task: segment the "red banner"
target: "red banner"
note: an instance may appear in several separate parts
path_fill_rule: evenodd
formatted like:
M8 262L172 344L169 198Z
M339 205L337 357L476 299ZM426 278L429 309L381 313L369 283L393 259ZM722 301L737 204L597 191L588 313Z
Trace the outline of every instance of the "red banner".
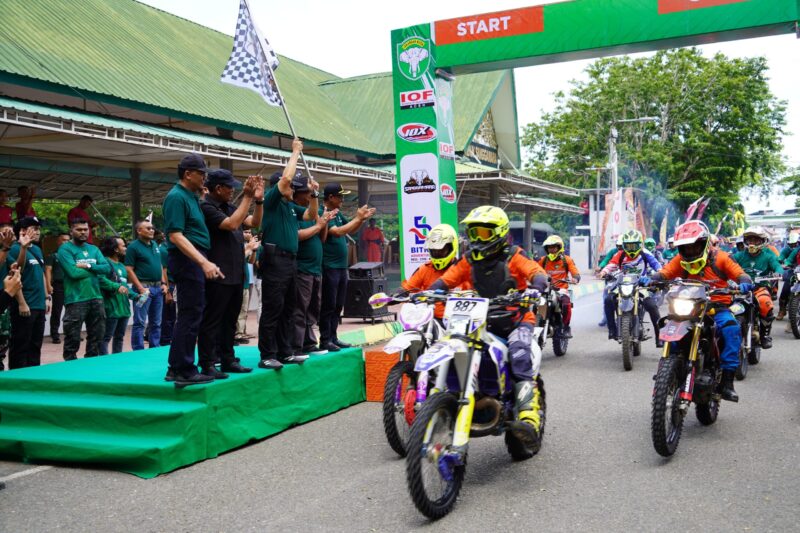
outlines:
M498 12L445 20L435 22L435 41L437 45L442 45L481 40L540 32L544 32L544 13L543 6L530 7Z
M658 0L658 12L660 15L691 10L745 2L750 0Z

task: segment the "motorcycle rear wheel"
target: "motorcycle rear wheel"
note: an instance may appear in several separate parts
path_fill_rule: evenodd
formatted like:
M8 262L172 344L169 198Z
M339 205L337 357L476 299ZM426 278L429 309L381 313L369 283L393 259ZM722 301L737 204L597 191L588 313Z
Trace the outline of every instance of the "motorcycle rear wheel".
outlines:
M537 376L537 385L541 395L540 424L537 442L532 446L526 446L509 431L505 431L505 441L508 452L515 461L525 460L531 458L539 452L543 441L546 418L546 397L544 385L541 375Z
M383 426L390 447L401 457L405 457L407 453L406 446L409 438L411 425L407 422L405 414L405 396L410 390L415 390L417 383L413 363L409 361L400 361L391 368L386 380L383 398Z
M560 326L555 328L552 340L554 354L559 357L566 354L569 342L569 339L563 335L562 327Z
M652 402L651 423L651 436L655 451L666 458L675 453L680 439L684 420L679 408L680 404L680 385L683 381L679 379L678 372L679 359L673 357L661 360L656 377Z
M740 381L745 379L747 375L749 368L749 359L746 347L742 344L739 351L739 365L735 373L735 378Z
M620 318L620 331L619 331L622 344L622 352L623 366L626 371L631 371L633 366L632 361L634 340L632 335L631 314L623 314Z
M793 335L796 339L800 339L800 296L796 295L793 295L790 300L788 307L788 315Z
M753 343L749 352L747 355L747 360L750 365L757 365L760 361L761 352L761 348L760 344Z
M450 467L441 465L442 453L446 453L452 447L458 409L458 400L452 393L437 393L427 399L418 413L411 428L411 434L407 445L406 474L409 492L416 507L422 514L431 519L438 519L449 513L455 504L463 482L465 471L465 465ZM440 468L444 468L451 479L445 479Z

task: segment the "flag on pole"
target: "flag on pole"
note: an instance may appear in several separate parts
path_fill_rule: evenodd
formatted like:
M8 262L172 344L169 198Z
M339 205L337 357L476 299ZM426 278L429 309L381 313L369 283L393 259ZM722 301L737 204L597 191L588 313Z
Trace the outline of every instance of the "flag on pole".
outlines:
M274 71L279 65L278 57L266 39L262 37L251 16L249 8L246 0L240 0L239 12L231 55L221 77L221 81L227 83L252 90L260 94L269 105L276 106L282 106L281 98L274 79Z
M699 205L703 200L705 196L701 196L687 208L685 222L693 219L696 211Z
M710 202L711 198L709 197L703 202L699 205L695 218L698 220L702 220L703 215Z
M666 244L668 239L667 235L668 223L669 207L666 208L664 215L660 228L659 235L659 240L661 244Z

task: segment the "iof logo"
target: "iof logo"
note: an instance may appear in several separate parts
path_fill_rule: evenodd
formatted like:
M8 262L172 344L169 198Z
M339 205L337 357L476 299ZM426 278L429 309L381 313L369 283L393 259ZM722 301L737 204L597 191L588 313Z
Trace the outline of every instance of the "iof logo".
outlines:
M397 51L398 67L403 76L410 80L416 80L422 77L428 70L430 63L430 39L413 36L406 39L401 43L397 45Z

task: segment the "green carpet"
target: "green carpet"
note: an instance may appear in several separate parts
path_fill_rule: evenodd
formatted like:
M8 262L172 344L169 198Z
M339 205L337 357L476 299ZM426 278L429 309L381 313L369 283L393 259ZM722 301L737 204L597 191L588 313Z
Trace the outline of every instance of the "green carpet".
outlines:
M220 454L256 439L261 439L365 400L363 356L360 349L354 348L327 355L313 356L302 365L288 365L279 371L256 369L250 374L235 374L211 384L178 389L164 381L168 348L165 347L16 370L0 373L0 458L17 461L78 463L128 472L144 478L150 478ZM246 366L256 367L259 353L255 347L237 347L236 354Z

